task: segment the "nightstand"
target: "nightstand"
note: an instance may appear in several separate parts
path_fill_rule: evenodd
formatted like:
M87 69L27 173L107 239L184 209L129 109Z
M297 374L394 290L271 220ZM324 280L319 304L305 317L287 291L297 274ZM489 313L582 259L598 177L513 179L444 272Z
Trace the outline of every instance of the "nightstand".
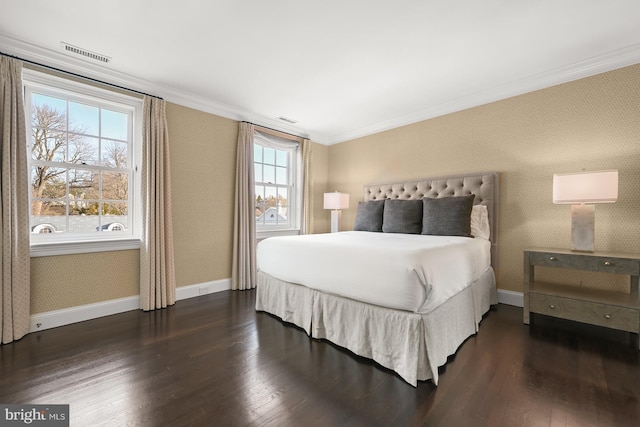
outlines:
M607 327L632 333L633 345L640 350L640 341L638 337L640 330L640 304L639 293L640 255L598 252L577 252L559 249L533 248L524 251L524 301L523 320L525 324L530 324L530 312L589 324ZM566 284L556 284L535 281L535 266L542 266L630 275L630 294L592 289Z

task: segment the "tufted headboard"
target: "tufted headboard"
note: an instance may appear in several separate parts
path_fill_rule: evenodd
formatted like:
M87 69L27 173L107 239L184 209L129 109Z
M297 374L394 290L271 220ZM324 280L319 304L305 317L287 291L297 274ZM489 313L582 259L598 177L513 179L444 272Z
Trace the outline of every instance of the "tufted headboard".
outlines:
M457 175L409 180L386 184L369 184L364 186L364 201L387 199L414 199L464 196L475 194L474 204L482 204L487 206L491 232L490 239L491 243L492 263L493 267L497 269L497 260L499 188L499 172L484 172L462 175Z

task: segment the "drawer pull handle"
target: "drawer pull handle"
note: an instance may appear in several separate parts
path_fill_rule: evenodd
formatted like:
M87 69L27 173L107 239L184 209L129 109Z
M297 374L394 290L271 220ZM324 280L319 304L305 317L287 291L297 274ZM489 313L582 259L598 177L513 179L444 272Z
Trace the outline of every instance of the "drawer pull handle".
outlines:
M606 314L604 315L605 319L609 320L610 318L611 320L611 316L610 314Z
M604 261L604 265L608 267L611 266L613 266L613 263L609 261Z
M556 257L552 256L550 256L549 259L551 261L556 261Z
M554 304L550 304L549 307L551 309L555 309L555 305Z

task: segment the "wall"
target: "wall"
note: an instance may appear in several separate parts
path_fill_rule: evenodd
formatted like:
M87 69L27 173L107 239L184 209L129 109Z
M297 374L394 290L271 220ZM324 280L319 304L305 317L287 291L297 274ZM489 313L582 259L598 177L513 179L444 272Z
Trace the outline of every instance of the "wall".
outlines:
M193 285L211 281L229 279L231 275L234 189L238 122L167 102L167 118L169 133L171 161L176 281L178 287ZM35 314L139 295L139 250L121 251L32 258L31 268L32 282L31 314ZM328 147L312 143L311 152L312 184L315 192L312 207L314 213L323 216L326 212L322 210L322 194L326 189ZM328 228L328 221L322 218L313 224L321 231Z
M322 209L322 194L326 191L348 191L351 195L351 208L343 213L343 226L352 227L358 200L362 200L362 184L475 171L497 170L502 173L501 194L498 287L520 292L522 279L522 250L528 246L569 247L569 206L551 204L552 173L617 168L620 172L619 200L616 204L596 206L596 249L640 252L640 102L640 65L622 69L328 147L312 143L313 232L329 231L329 212ZM237 122L177 105L168 103L167 112L171 150L177 284L181 287L230 277L233 195ZM138 295L139 258L138 250L32 258L32 314ZM584 276L573 274L571 280L582 281Z
M169 133L171 161L176 279L178 287L229 278L231 274L231 252L233 221L233 197L235 174L235 161L238 123L234 121L167 102L167 118ZM139 250L32 258L32 294L31 313L33 314L139 295Z
M123 298L139 294L139 250L134 250L122 251L41 257L31 258L31 314L41 313L109 300Z
M323 209L323 196L325 192L330 191L328 187L329 178L328 171L328 165L329 147L317 144L312 144L311 155L311 180L312 182L311 191L313 195L312 206L312 224L309 233L325 233L330 231L330 212Z
M167 104L167 115L171 154L174 238L177 286L191 285L208 281L231 278L231 263L236 152L238 129L238 122L173 104Z
M363 184L480 171L499 171L501 175L500 202L498 288L522 292L523 249L530 246L559 247L569 248L570 244L570 206L552 204L552 174L584 170L619 169L619 198L616 204L596 205L596 250L640 252L640 64L410 125L342 143L329 147L329 187L350 193L352 207L343 213L343 226L352 227L358 201L362 199ZM585 280L596 286L607 286L599 276L573 274L569 278L578 283Z

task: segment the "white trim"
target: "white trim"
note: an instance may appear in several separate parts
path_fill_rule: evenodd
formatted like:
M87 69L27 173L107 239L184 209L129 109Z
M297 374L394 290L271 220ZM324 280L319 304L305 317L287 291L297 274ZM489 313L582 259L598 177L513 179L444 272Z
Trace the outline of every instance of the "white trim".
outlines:
M330 145L373 134L467 109L565 83L613 70L640 63L640 42L629 46L581 61L525 77L493 87L487 87L479 91L427 109L413 112L403 116L394 117L380 122L350 131L334 135L324 135L328 141L325 145ZM323 142L313 140L319 143Z
M30 332L35 332L120 313L140 309L140 296L132 296L123 298L47 312L31 315L30 322ZM231 289L231 278L205 282L192 285L177 287L176 292L177 301L224 291ZM498 303L523 307L523 293L498 289Z
M35 332L111 315L140 309L140 300L139 296L132 296L123 298L46 312L31 315L30 320L30 332ZM231 290L231 279L224 279L192 285L179 287L176 290L177 300L181 300L227 290Z
M262 147L263 151L262 158L257 161L254 157L254 166L256 163L262 166L263 172L265 167L272 166L264 162L264 149L269 148L278 151L285 152L287 156L287 180L288 184L275 184L270 182L258 181L254 175L254 187L260 186L264 188L283 188L287 189L288 196L287 223L280 225L276 225L256 224L256 231L258 238L263 238L269 234L275 232L275 235L289 235L291 230L299 231L301 221L302 207L300 202L302 198L302 173L298 173L302 170L302 150L300 142L288 140L277 136L261 133L255 130L254 137L254 150L256 145ZM285 233L278 233L283 230ZM276 169L280 165L275 165ZM263 214L267 212L267 208Z
M298 127L285 125L281 120L261 116L187 92L178 89L160 85L96 64L62 54L53 50L40 47L22 40L0 35L0 44L6 53L96 79L163 97L167 101L234 120L245 120L253 123L302 136L322 145L330 145L380 132L481 105L620 68L640 63L640 43L635 44L581 61L509 82L495 87L490 87L429 109L415 112L342 133L332 135L324 133L308 133Z
M265 117L248 112L239 110L235 107L208 99L196 94L163 85L159 85L147 80L114 70L109 65L105 66L61 53L57 51L32 44L26 41L0 34L0 44L3 52L12 55L31 61L77 74L86 77L161 97L167 101L219 116L239 121L248 121L255 124L312 139L302 128L290 126L275 118ZM318 141L323 140L320 135Z
M45 94L49 96L58 96L66 101L85 102L96 107L112 109L127 115L130 121L128 139L128 159L130 166L126 168L130 183L129 196L127 201L129 209L128 219L129 229L116 233L53 233L44 235L31 233L30 237L31 249L31 256L43 256L134 249L140 248L141 227L140 197L141 179L139 169L142 150L142 116L143 102L140 98L111 91L36 71L25 69L23 75L26 96L25 107L29 111L32 92ZM89 166L95 170L96 165ZM66 163L66 167L72 166Z
M218 292L229 290L231 289L231 279L223 279L186 286L181 286L176 289L176 294L177 300L182 300Z
M123 250L138 250L141 246L141 242L139 238L130 238L132 239L108 240L96 241L74 242L47 243L35 244L31 244L30 253L30 257L39 257L61 255L76 254L98 252L118 251Z
M34 332L66 325L83 321L139 309L140 303L139 295L96 303L31 315L30 322L30 332Z
M518 292L498 289L498 299L499 303L504 304L510 305L518 307L523 307L523 292Z
M274 229L268 230L256 231L256 240L259 241L269 237L284 236L291 236L300 234L300 229L296 228L294 229L279 229L281 230Z

